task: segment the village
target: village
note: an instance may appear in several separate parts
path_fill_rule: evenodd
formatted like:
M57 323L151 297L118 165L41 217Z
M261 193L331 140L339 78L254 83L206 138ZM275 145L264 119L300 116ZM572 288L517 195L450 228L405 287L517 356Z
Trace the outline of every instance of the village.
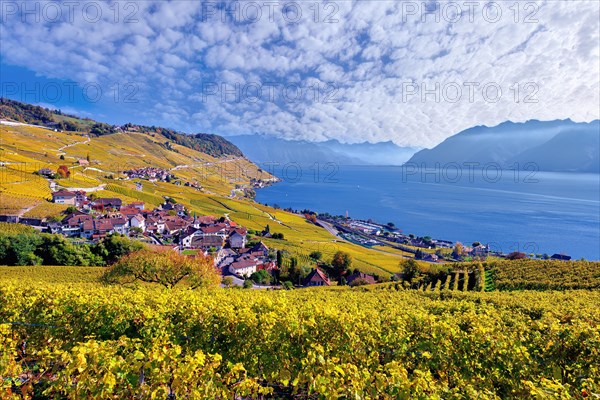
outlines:
M278 274L277 253L262 242L248 242L248 230L231 220L226 215L222 217L192 215L184 206L169 198L161 205L152 209L147 209L145 203L137 201L125 205L120 198L98 198L83 191L60 190L52 193L52 201L57 204L68 205L67 214L60 222L22 221L27 223L38 222L50 233L90 242L98 241L110 235L117 234L139 239L155 246L169 247L173 250L192 255L198 253L213 257L215 267L219 269L223 277L230 276L234 284L241 285L254 274L263 270L271 276ZM298 286L328 286L332 284L326 273L316 265L313 270L300 282ZM374 277L356 271L347 278L348 285L357 279L365 283L377 283ZM259 234L264 237L273 237L268 226Z

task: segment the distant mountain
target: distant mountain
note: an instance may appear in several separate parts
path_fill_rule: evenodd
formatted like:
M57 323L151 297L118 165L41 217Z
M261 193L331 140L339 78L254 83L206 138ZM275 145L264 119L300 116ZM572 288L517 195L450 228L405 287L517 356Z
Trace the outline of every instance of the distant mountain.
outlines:
M391 142L371 143L345 144L335 140L331 140L323 142L295 141L282 139L264 135L241 135L239 136L230 136L226 138L239 147L248 158L257 163L276 162L283 164L294 162L305 165L317 162L322 164L332 162L343 165L401 165L409 159L418 149L400 147Z
M84 132L94 137L124 132L146 133L163 135L167 139L172 142L215 157L230 155L240 157L244 155L235 145L218 135L204 133L190 134L181 133L172 129L153 126L147 126L131 124L126 124L122 126L116 126L86 118L80 118L76 116L63 113L59 110L53 110L0 97L0 119L35 125L43 126L64 131Z
M503 167L510 168L518 162L521 168L528 163L535 163L542 171L569 172L600 172L600 120L587 123L576 123L570 120L542 121L533 120L523 123L506 122L494 127L479 126L465 130L449 138L434 148L423 150L413 155L408 162L433 169L438 162L440 166L456 163L462 167L465 163L478 163L483 166L490 163L498 163Z

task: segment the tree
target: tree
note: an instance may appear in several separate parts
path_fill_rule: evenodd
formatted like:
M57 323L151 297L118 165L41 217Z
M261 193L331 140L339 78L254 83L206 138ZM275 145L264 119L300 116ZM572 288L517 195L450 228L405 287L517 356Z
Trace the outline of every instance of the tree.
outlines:
M90 161L90 156L89 151L86 155L86 159L89 163Z
M263 284L268 285L271 283L272 277L266 270L259 270L261 271L254 272L250 277L250 279L254 282L258 284Z
M310 253L309 257L315 261L318 261L322 259L322 253L319 251L314 251Z
M403 280L407 282L412 283L413 280L420 275L420 270L417 262L413 259L408 259L401 262L400 266L403 272Z
M298 267L298 261L296 257L291 257L290 260L290 264L288 272L288 278L292 281L297 283L300 277L300 271Z
M61 159L59 160L65 160L65 157L62 153L59 158Z
M464 254L465 253L464 248L464 246L459 242L458 241L454 247L452 254L452 257L456 259L460 259Z
M77 207L73 206L69 206L64 212L65 215L69 215L70 214L78 211Z
M278 268L281 269L283 265L283 255L281 250L277 250L276 256L276 260Z
M105 260L107 264L111 264L119 260L123 256L127 255L133 252L142 250L146 247L141 243L118 235L109 235L93 246L92 249L93 253L100 256Z
M62 178L65 179L65 178L69 178L71 173L70 172L67 166L64 165L60 165L57 170L57 174Z
M246 279L243 284L243 288L246 289L254 288L252 287L254 286L252 280L248 279Z
M393 229L395 226L396 225L392 222L388 222L387 225L390 229Z
M352 259L351 255L345 252L339 251L335 253L335 254L331 262L331 264L337 277L339 278L343 276L346 272L346 271L350 269L352 264Z
M481 243L477 241L476 241L472 243L472 247L477 247L481 245Z
M192 289L200 287L217 287L221 281L221 275L214 266L212 258L201 256L189 257L170 250L153 251L149 250L141 250L123 257L102 276L106 282L120 282L124 278L131 278L144 282L160 284L167 288L172 288L185 278Z

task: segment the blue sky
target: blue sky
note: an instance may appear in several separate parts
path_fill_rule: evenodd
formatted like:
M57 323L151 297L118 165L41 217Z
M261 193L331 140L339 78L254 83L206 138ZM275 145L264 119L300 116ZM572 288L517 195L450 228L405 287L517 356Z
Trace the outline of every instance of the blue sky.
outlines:
M0 7L1 95L117 124L127 122L161 125L189 132L211 132L225 135L255 133L316 141L335 139L348 143L390 141L403 146L430 147L457 132L475 125L496 125L504 121L567 119L588 121L599 118L600 68L599 32L600 4L596 1L451 2L391 1L270 2L128 1L25 2L5 0Z

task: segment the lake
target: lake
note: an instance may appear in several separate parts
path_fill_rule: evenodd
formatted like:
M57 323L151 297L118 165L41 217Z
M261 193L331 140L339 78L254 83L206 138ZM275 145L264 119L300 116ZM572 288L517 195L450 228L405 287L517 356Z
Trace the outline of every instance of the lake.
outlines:
M403 233L461 242L469 245L476 241L489 244L493 249L505 252L518 251L537 254L563 253L577 258L600 260L600 174L590 174L537 172L492 169L484 170L461 169L427 170L388 166L347 166L328 164L305 166L292 164L284 166L263 165L264 169L277 175L283 181L270 187L258 190L256 198L258 202L301 210L306 209L338 215L347 215L356 219L369 219L382 223L393 222Z

